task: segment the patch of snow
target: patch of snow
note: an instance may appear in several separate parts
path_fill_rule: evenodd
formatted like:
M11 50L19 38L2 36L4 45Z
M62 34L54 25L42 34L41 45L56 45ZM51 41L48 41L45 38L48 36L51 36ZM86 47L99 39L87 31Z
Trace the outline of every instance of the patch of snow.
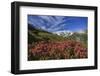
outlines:
M57 35L65 37L69 36L73 34L73 32L66 30L61 31L53 32L53 34L57 34Z

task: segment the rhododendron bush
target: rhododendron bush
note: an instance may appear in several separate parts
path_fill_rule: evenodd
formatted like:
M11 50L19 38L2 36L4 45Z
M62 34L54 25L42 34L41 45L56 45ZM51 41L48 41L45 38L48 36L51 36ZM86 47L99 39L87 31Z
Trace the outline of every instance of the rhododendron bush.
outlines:
M80 42L73 40L67 40L65 41L41 41L33 43L28 45L28 60L43 60L58 59L76 59L79 58L77 59L82 58L87 58L87 48Z

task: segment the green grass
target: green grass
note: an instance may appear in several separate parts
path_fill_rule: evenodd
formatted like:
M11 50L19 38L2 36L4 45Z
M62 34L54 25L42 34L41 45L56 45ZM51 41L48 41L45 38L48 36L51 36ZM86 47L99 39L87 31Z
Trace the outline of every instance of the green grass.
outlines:
M60 41L67 40L67 39L61 36L59 36L55 34L50 33L45 31L34 29L32 30L28 29L28 43L30 43L40 41L44 41L42 40L49 41L47 40L54 41Z

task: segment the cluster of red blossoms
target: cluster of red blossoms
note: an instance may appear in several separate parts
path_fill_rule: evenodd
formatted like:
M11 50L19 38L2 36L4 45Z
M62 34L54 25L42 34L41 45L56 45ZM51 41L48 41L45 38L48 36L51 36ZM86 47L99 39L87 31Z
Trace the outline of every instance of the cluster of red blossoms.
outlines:
M37 42L32 45L33 44L29 45L28 46L29 60L36 59L37 60L41 60L56 59L72 59L83 58L87 58L87 48L83 46L84 45L80 42L69 40L65 41L54 41L56 42L52 41L46 41L48 42L44 41Z

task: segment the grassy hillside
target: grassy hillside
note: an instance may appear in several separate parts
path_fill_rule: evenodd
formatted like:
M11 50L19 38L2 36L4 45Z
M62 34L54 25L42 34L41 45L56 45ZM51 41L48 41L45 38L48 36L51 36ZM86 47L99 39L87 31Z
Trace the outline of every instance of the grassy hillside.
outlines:
M40 29L37 29L31 25L28 25L28 60L43 60L58 59L70 59L83 58L87 58L87 33L82 34L76 33L74 33L74 34L67 37L65 37L54 34L51 33Z
M88 38L87 37L87 33L80 33L82 34L78 33L74 33L73 35L67 37L68 40L74 40L80 42L81 42L86 46L87 46L87 42Z
M42 41L49 41L47 40L52 41L59 41L68 40L66 38L59 36L55 34L53 34L49 32L43 30L37 29L33 27L30 25L28 25L28 42L29 44L33 42L35 42L39 41L37 42Z

